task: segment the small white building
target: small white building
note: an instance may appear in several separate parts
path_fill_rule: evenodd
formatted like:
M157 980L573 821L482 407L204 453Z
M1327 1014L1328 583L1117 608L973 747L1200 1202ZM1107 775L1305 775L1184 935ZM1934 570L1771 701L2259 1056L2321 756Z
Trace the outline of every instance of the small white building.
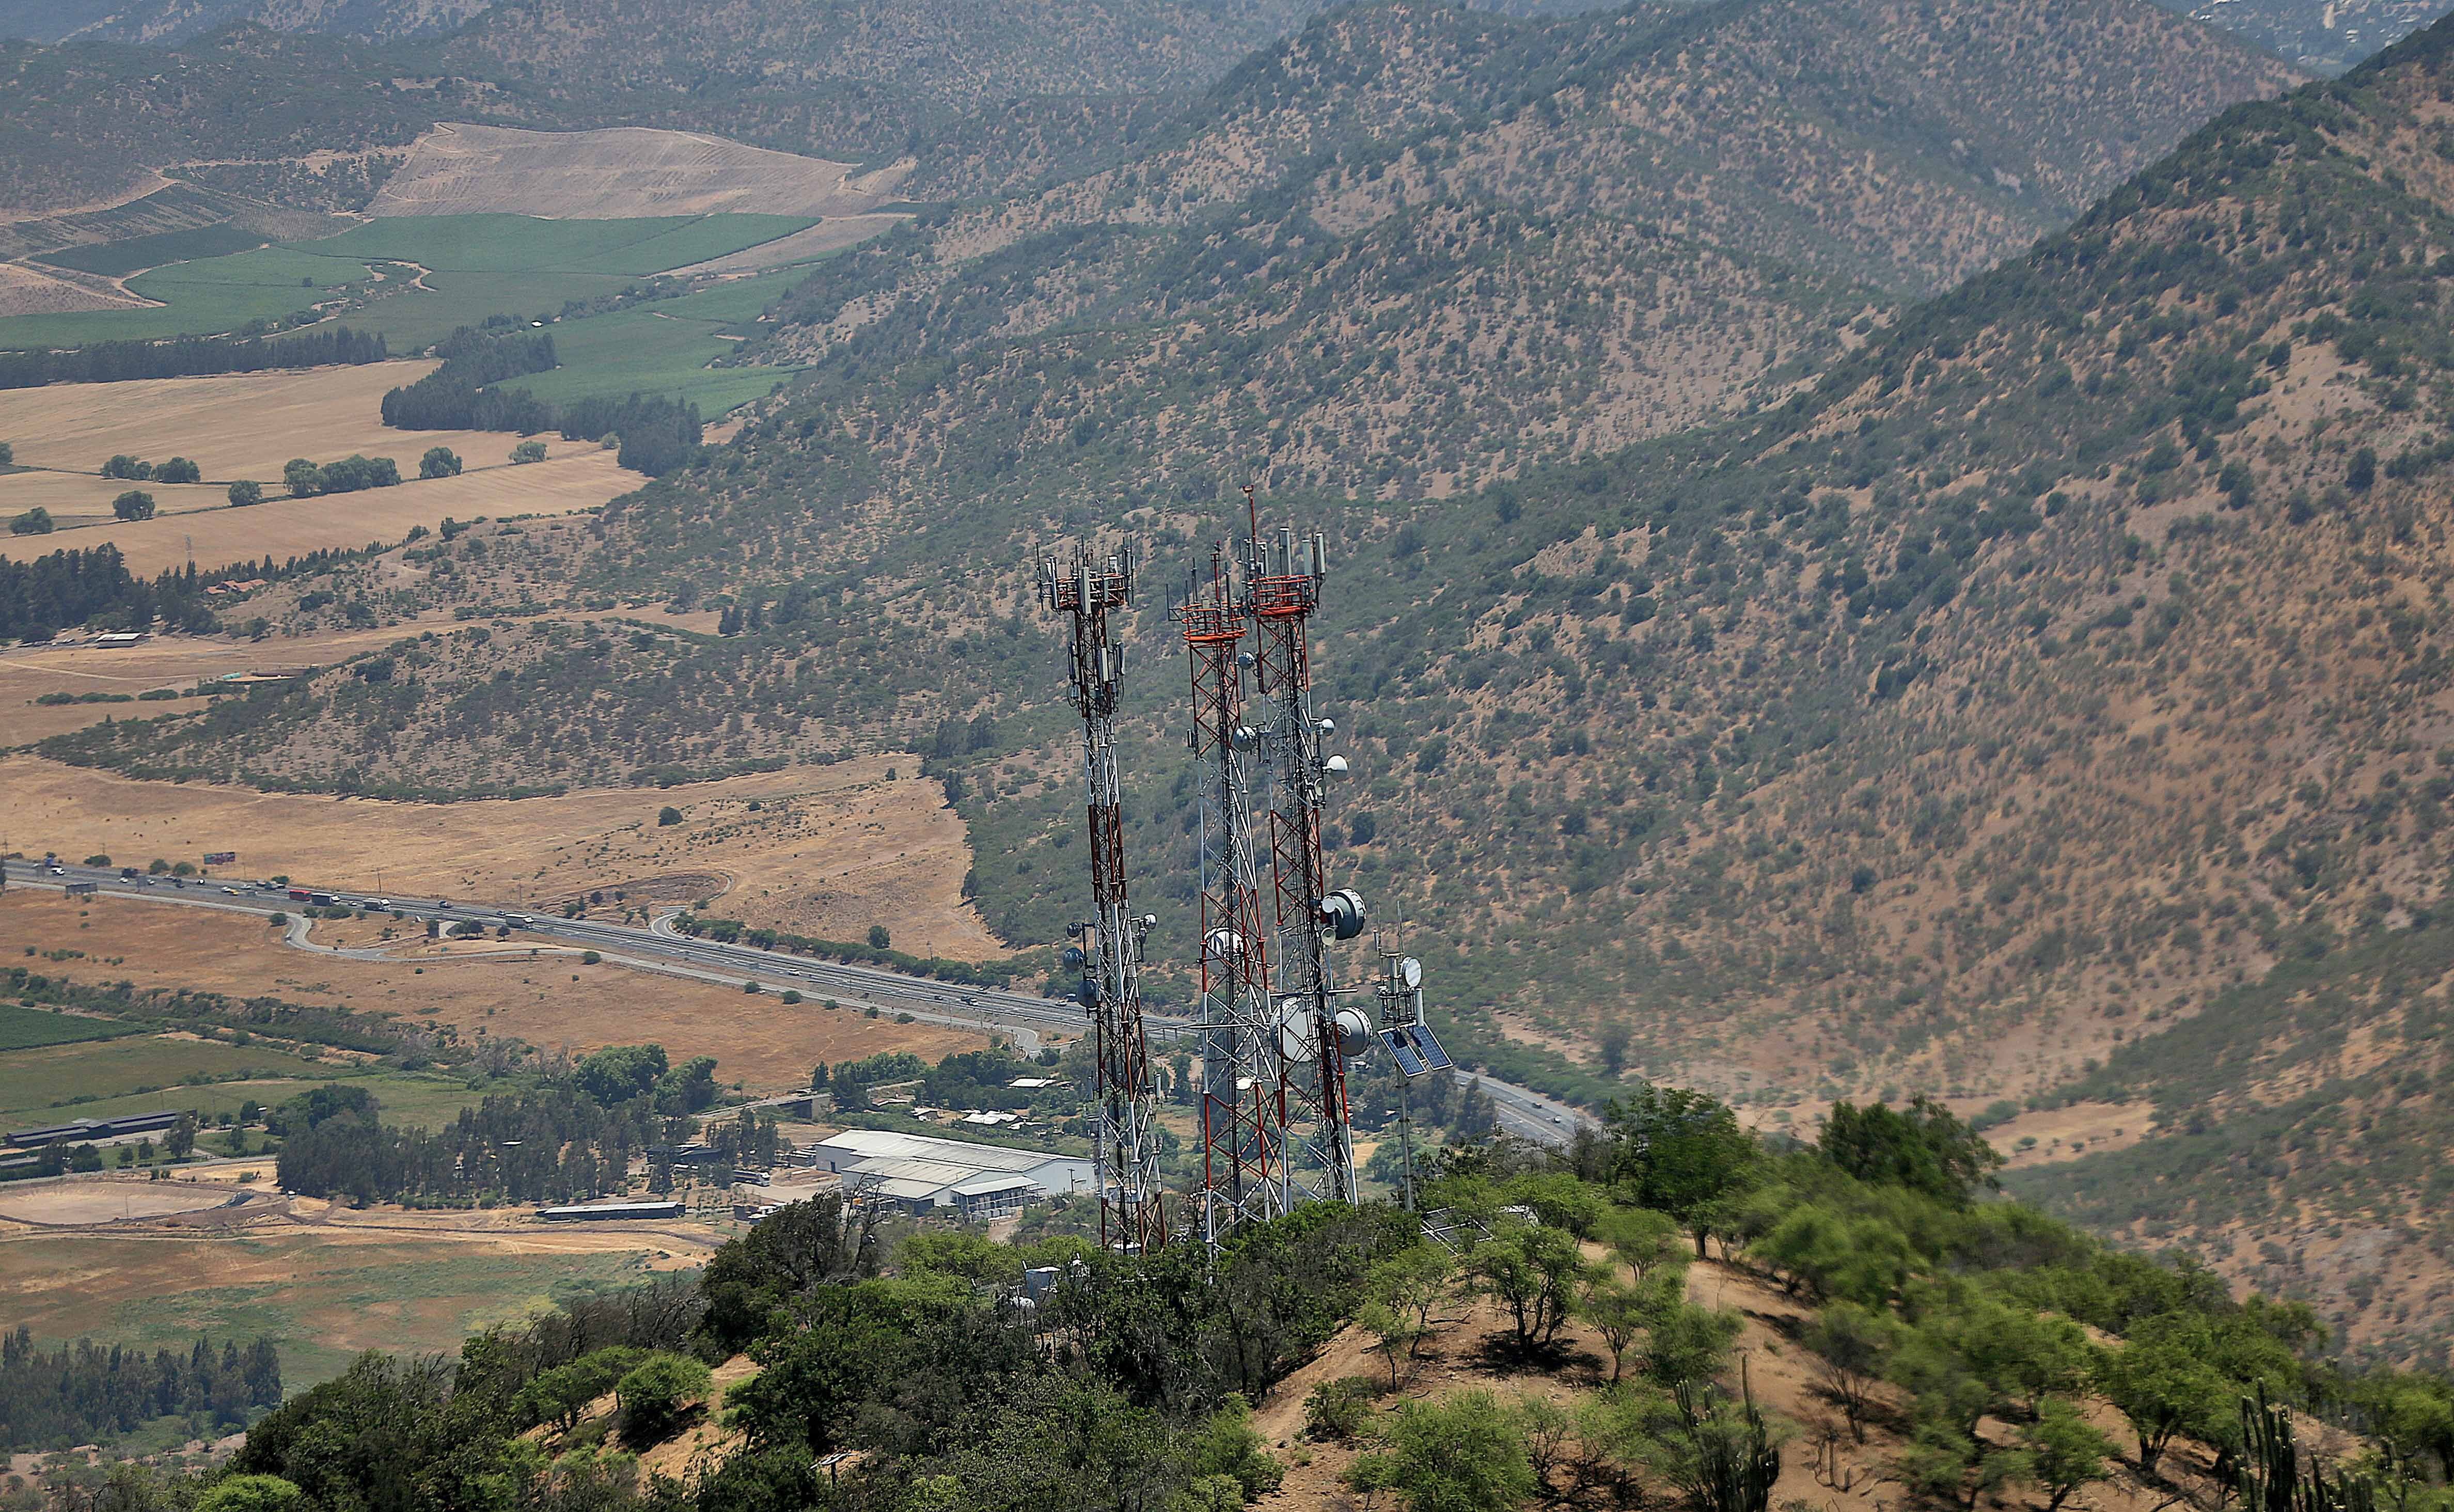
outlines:
M872 1190L915 1215L946 1210L972 1220L1003 1216L1042 1198L1073 1192L1096 1192L1096 1169L1089 1159L890 1131L856 1129L832 1135L811 1147L818 1164L851 1181L866 1179Z

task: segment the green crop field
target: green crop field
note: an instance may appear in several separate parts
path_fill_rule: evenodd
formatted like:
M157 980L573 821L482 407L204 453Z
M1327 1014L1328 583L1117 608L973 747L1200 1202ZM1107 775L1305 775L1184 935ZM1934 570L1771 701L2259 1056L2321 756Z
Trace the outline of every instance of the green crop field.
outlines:
M208 232L168 233L80 250L79 256L127 269L168 260L172 251L191 258L129 279L130 291L161 303L161 308L0 317L0 350L212 333L293 317L339 289L380 293L367 308L341 316L352 328L383 333L398 354L419 351L458 328L497 314L552 317L569 301L612 293L645 276L768 242L815 223L807 217L737 214L607 221L559 221L495 215L387 218L318 240L232 252L225 237L220 255L200 255L211 245ZM376 284L370 264L415 265L387 270L388 289ZM424 288L402 288L422 268Z
M570 302L618 293L639 278L763 244L815 224L807 217L740 214L606 221L554 221L493 214L381 219L320 240L199 256L213 244L207 232L167 233L81 250L95 266L137 267L179 251L195 257L129 278L130 291L161 302L160 308L0 318L0 350L228 332L257 322L282 323L338 294L367 299L336 317L351 328L383 335L395 354L421 353L458 329L501 316L553 320ZM725 281L676 300L561 321L553 328L561 368L519 382L548 402L642 393L688 399L711 418L767 393L791 375L787 369L711 370L737 346L762 310L808 273L804 268Z
M231 225L212 225L182 231L164 232L59 251L35 258L39 262L111 277L175 263L223 256L260 246L266 238L254 232Z
M137 1032L134 1027L105 1020L9 1004L0 1004L0 1052L44 1047L111 1038Z
M562 366L555 371L517 379L513 385L557 405L580 397L638 393L671 395L694 402L710 416L766 393L791 374L782 369L708 370L707 364L731 353L737 344L720 337L729 322L678 317L673 312L692 303L691 299L564 322L553 327L556 354Z
M642 275L662 272L764 243L815 224L812 218L740 214L618 220L545 220L504 213L461 216L384 218L322 240L295 245L312 254L361 261L386 259L412 262L430 270L492 272L554 272Z
M427 275L427 288L404 290L344 315L341 322L355 330L383 333L395 356L422 351L461 327L477 325L495 313L537 318L555 315L567 301L617 292L634 281L624 275L553 272L442 272Z
M160 1035L42 1042L0 1052L0 1125L14 1127L75 1117L96 1117L172 1106L214 1114L236 1110L248 1099L270 1104L329 1080L363 1084L377 1099L388 1120L431 1126L481 1100L483 1095L454 1077L369 1069L360 1061L312 1060L286 1048L258 1042L244 1046ZM49 1022L54 1016L10 1006L10 1013ZM14 1020L0 1018L0 1031ZM97 1023L67 1018L69 1023Z

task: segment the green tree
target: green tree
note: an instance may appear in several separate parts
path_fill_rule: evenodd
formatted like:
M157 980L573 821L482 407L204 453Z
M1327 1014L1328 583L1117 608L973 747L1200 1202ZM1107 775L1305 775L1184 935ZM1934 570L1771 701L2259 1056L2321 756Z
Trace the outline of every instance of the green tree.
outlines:
M0 469L14 466L13 448L11 443L5 441L0 441Z
M1697 1256L1701 1259L1720 1201L1754 1183L1760 1156L1754 1139L1739 1124L1730 1109L1708 1096L1684 1089L1647 1085L1625 1099L1613 1099L1605 1113L1605 1130L1610 1142L1609 1176L1637 1206L1665 1212L1691 1231Z
M198 464L192 460L182 456L173 456L154 468L151 479L169 484L193 484L201 480L201 471Z
M1827 1305L1806 1328L1801 1342L1818 1357L1819 1373L1827 1394L1841 1406L1855 1441L1864 1443L1863 1423L1878 1383L1885 1377L1902 1329L1888 1312L1843 1300Z
M166 1146L173 1159L184 1159L193 1151L197 1133L197 1120L193 1111L183 1111L166 1138Z
M313 462L305 458L293 458L285 464L283 471L284 485L292 497L307 497L322 493L323 483L322 472Z
M1505 1225L1493 1238L1474 1246L1465 1258L1465 1269L1475 1290L1500 1302L1510 1313L1518 1344L1528 1351L1548 1347L1565 1320L1583 1264L1578 1244L1566 1231L1542 1225L1518 1223Z
M516 443L510 455L510 460L514 464L526 464L541 462L547 458L547 448L544 440L531 439Z
M226 1477L205 1491L195 1503L194 1512L292 1512L304 1503L304 1494L299 1486L278 1476L267 1474L242 1474Z
M106 461L100 471L100 476L110 479L149 480L154 476L154 471L151 465L131 454L122 454L113 455Z
M1403 1384L1405 1368L1415 1357L1426 1331L1414 1316L1378 1298L1367 1300L1357 1315L1357 1323L1375 1340L1374 1351L1383 1355L1390 1374L1390 1389L1397 1390Z
M1684 1267L1680 1246L1680 1226L1676 1220L1660 1212L1614 1204L1603 1211L1597 1222L1593 1237L1610 1249L1614 1257L1641 1279L1659 1266Z
M448 447L436 446L427 450L420 458L419 476L423 479L433 479L459 475L463 470L463 461Z
M2106 1479L2106 1462L2115 1450L2110 1440L2087 1421L2081 1409L2066 1398L2055 1397L2042 1403L2036 1421L2023 1430L2022 1437L2035 1481L2048 1492L2047 1512L2058 1512L2070 1496L2083 1486Z
M1582 1278L1575 1306L1576 1314L1600 1333L1610 1353L1612 1364L1610 1380L1615 1383L1621 1379L1625 1349L1644 1328L1652 1315L1643 1287L1621 1279L1607 1267L1594 1267Z
M261 504L265 496L262 485L254 480L241 479L230 484L227 491L228 501L231 507L249 507Z
M11 534L24 535L51 534L55 528L54 520L44 507L36 506L11 518L10 527Z
M891 948L891 935L887 927L881 924L875 924L869 927L867 935L867 942L872 949L884 950Z
M1863 1110L1844 1100L1836 1104L1826 1121L1818 1146L1827 1161L1868 1184L1903 1186L1956 1205L1965 1205L1979 1189L1999 1189L2000 1182L1993 1174L2003 1159L1987 1141L1940 1103L1920 1095L1904 1112L1879 1101Z
M684 817L677 808L668 805L660 809L657 817L657 822L660 827L668 827L680 824Z
M116 496L111 504L114 517L123 521L152 519L157 510L155 498L148 493L137 490L128 490Z
M1722 1367L1743 1326L1743 1317L1734 1309L1709 1308L1691 1303L1674 1292L1659 1303L1647 1322L1645 1367L1646 1375L1663 1387L1708 1384Z
M1490 1391L1475 1388L1440 1401L1400 1403L1387 1433L1389 1448L1359 1457L1350 1471L1350 1482L1359 1489L1395 1489L1413 1512L1501 1512L1523 1505L1539 1489L1522 1424Z
M712 1373L707 1365L697 1360L667 1352L657 1352L620 1378L614 1388L622 1432L633 1443L656 1443L671 1436L687 1405L703 1399L711 1387Z
M2229 1427L2238 1388L2213 1361L2214 1345L2204 1320L2192 1314L2167 1314L2142 1320L2124 1344L2107 1352L2100 1367L2100 1384L2105 1395L2131 1423L2139 1443L2141 1472L2151 1473L2173 1440L2182 1435L2217 1442Z

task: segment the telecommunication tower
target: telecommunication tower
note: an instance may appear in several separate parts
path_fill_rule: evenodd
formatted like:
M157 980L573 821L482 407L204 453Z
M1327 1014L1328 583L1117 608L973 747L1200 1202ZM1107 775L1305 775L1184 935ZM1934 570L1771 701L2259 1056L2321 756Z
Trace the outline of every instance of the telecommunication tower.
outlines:
M1039 561L1039 591L1042 606L1070 619L1070 693L1083 721L1088 828L1094 918L1068 928L1076 944L1068 955L1082 967L1079 997L1090 1017L1096 1076L1091 1119L1100 1191L1100 1243L1146 1253L1160 1248L1167 1237L1156 1110L1138 981L1147 934L1157 918L1131 913L1125 871L1115 720L1123 672L1123 651L1111 617L1132 603L1136 563L1129 544L1103 557L1083 547L1067 559L1049 552Z
M1257 733L1268 783L1269 830L1274 898L1274 1013L1283 1062L1280 1099L1288 1147L1290 1185L1296 1198L1354 1202L1357 1192L1345 1079L1346 1060L1368 1050L1373 1033L1363 1013L1340 1004L1328 953L1332 942L1355 938L1367 923L1363 900L1352 890L1327 888L1321 840L1322 808L1327 780L1346 770L1345 759L1323 750L1334 722L1313 716L1309 629L1327 570L1325 538L1282 529L1272 538L1262 538L1247 487L1248 529L1242 561L1245 600L1257 631L1254 679L1261 714Z
M1273 926L1262 911L1251 831L1251 803L1245 762L1258 737L1243 720L1243 677L1255 659L1243 644L1250 628L1249 611L1232 584L1224 549L1214 550L1206 581L1197 573L1174 612L1188 649L1193 715L1190 744L1199 774L1202 1102L1201 1235L1214 1249L1237 1223L1281 1215L1289 1208L1282 1099L1283 1058L1270 985L1268 937Z

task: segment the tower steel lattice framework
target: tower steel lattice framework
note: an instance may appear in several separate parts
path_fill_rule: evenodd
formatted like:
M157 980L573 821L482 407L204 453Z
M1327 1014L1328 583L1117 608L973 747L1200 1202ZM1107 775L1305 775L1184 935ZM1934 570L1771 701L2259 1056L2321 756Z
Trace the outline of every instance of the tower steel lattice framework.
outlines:
M1147 1252L1157 1249L1167 1238L1156 1109L1138 981L1147 934L1156 918L1131 912L1125 869L1115 722L1125 661L1113 616L1132 604L1135 560L1129 544L1103 557L1084 547L1068 558L1047 553L1040 560L1039 594L1044 607L1070 619L1070 693L1082 719L1094 918L1072 928L1082 961L1081 1001L1089 1011L1096 1070L1091 1122L1100 1190L1100 1243Z
M1331 940L1353 938L1364 926L1363 901L1353 892L1327 888L1321 840L1322 808L1328 777L1344 764L1323 751L1330 722L1314 718L1311 700L1309 622L1318 606L1327 566L1325 539L1282 529L1272 538L1262 538L1247 488L1248 530L1242 560L1244 599L1256 630L1254 689L1264 713L1257 727L1267 788L1275 934L1272 948L1274 1015L1281 1042L1279 1117L1285 1134L1290 1198L1353 1202L1358 1195L1345 1080L1346 1059L1371 1044L1369 1025L1360 1014L1339 1008L1329 956Z
M1193 716L1190 747L1199 772L1200 1042L1203 1066L1200 1225L1204 1242L1215 1248L1237 1223L1282 1215L1290 1205L1284 1135L1283 1058L1269 977L1269 936L1275 924L1263 914L1251 832L1251 802L1245 762L1257 736L1243 721L1243 673L1254 658L1243 650L1251 620L1221 549L1214 550L1206 582L1197 574L1174 613L1187 646Z

